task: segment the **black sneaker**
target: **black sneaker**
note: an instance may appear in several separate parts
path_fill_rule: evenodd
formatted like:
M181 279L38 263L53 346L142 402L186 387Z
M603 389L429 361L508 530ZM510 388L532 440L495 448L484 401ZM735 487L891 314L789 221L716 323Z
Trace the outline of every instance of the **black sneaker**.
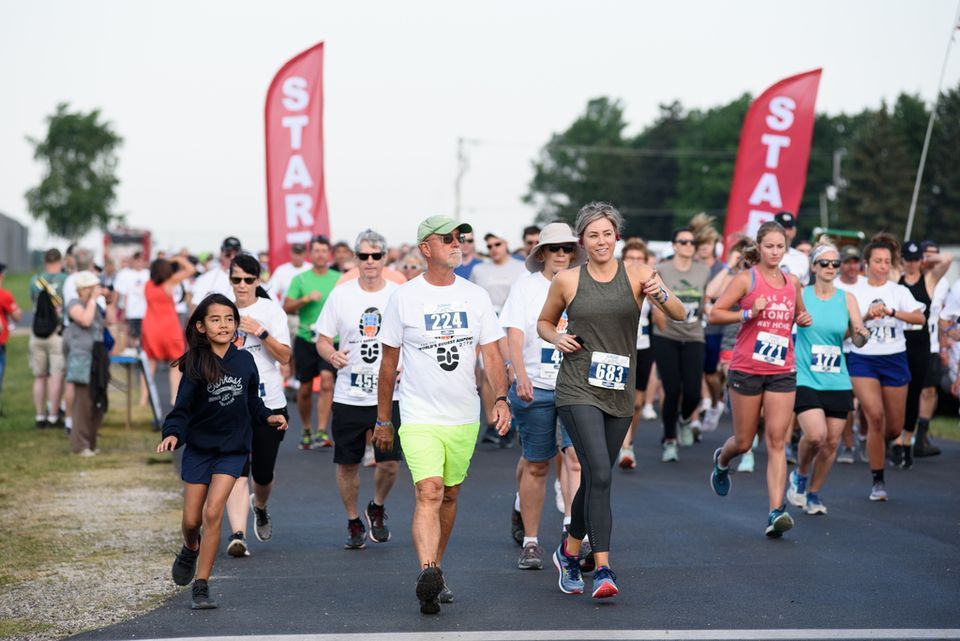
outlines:
M243 532L238 531L231 535L227 548L227 553L231 556L239 558L250 556Z
M215 601L210 598L208 582L206 580L198 579L193 582L192 591L192 600L191 609L213 609L218 607Z
M499 444L500 441L500 437L495 425L496 424L488 424L487 428L481 440L482 443Z
M424 614L437 614L440 610L440 603L439 596L443 589L444 583L442 571L434 564L430 564L422 570L417 579L416 584L416 594L420 604L420 611Z
M372 500L365 509L365 516L369 529L369 539L375 542L382 543L389 541L391 537L391 533L384 523L387 518L384 506L376 506Z
M262 542L269 541L272 537L272 524L268 513L266 507L262 508L256 507L254 494L250 494L250 502L251 508L254 515L254 533L257 539Z
M45 418L37 418L35 421L35 427L39 429L45 429L48 425L47 419Z
M443 582L443 586L438 598L441 604L445 604L452 603L454 599L453 593L447 585L444 577L442 580Z
M360 520L357 519L352 521L348 521L348 538L344 544L345 549L361 549L365 547L364 541L366 532L365 528Z
M199 544L197 550L192 550L184 545L179 553L177 554L171 570L172 578L176 585L185 586L189 584L193 579L196 570L197 560L199 552Z
M911 469L913 465L914 452L913 451L913 446L909 445L903 446L903 456L901 466L902 469L907 470Z
M894 444L888 448L888 458L892 467L897 468L902 467L904 455L903 452L904 449L902 445L898 444Z
M524 535L524 526L521 513L518 510L512 509L511 526L512 537L518 546L522 546Z

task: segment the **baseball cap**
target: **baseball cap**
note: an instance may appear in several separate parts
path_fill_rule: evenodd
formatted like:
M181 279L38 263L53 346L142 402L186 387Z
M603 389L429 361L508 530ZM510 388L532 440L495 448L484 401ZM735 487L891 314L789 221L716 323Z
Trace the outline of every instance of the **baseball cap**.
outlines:
M459 222L448 216L442 215L436 215L427 218L420 223L418 227L417 238L418 242L422 242L429 236L433 234L446 234L456 230L463 232L473 232L472 226L466 223Z
M291 252L297 254L304 254L306 251L306 246L302 243L293 243L291 246Z
M925 240L920 243L921 252L925 252L933 250L934 251L939 252L939 245L935 241L929 240Z
M485 241L492 237L508 242L508 239L506 234L499 230L491 230L486 232L483 237Z
M909 241L904 245L902 254L904 259L910 261L920 260L922 257L922 251L920 245L914 241Z
M780 211L774 216L774 220L778 223L785 228L791 228L795 227L796 223L794 215L792 213L785 211Z
M858 247L854 245L847 245L842 248L841 253L841 260L845 262L852 259L860 260L861 256L861 253Z
M240 241L235 237L230 236L224 239L221 245L221 251L241 251L242 247Z

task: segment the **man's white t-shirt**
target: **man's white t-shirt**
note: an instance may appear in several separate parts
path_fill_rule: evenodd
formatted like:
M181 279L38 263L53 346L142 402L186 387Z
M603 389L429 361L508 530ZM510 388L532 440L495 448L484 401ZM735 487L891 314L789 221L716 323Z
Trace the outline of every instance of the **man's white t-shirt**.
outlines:
M470 281L475 283L484 289L488 293L496 313L500 312L509 294L511 288L516 281L529 274L523 262L510 258L502 264L497 264L491 261L479 263L473 268L470 277Z
M238 330L238 348L247 351L254 357L260 378L260 398L269 409L279 409L286 406L283 384L279 363L263 345L262 341L256 336ZM257 297L255 304L239 309L241 318L250 316L266 329L270 336L289 347L291 343L286 315L280 305L270 299Z
M297 275L312 268L311 263L305 260L300 267L295 267L291 261L278 266L274 271L265 287L266 291L278 302L282 303L293 279Z
M931 306L928 322L928 330L930 337L930 349L931 353L938 354L940 349L939 340L939 320L940 314L944 307L950 288L946 278L942 276L935 287L931 302Z
M336 286L331 292L313 328L317 335L324 335L331 339L339 336L339 348L348 350L348 364L337 373L333 402L355 406L377 406L377 386L382 354L380 335L383 324L383 315L390 297L400 287L395 283L385 280L385 286L375 293L362 290L358 278ZM393 397L397 398L396 388Z
M232 301L236 300L229 279L229 273L221 267L219 263L216 264L196 279L193 286L192 295L192 305L196 306L208 295L213 292L222 294Z
M837 289L846 292L852 292L853 288L862 283L866 283L867 281L866 276L858 275L856 284L849 284L842 280L839 275L834 279L834 284ZM852 338L846 337L843 342L842 350L844 354L848 354L853 348Z
M877 319L867 319L867 311L874 302L882 302L885 307L901 312L924 311L925 305L917 301L905 286L889 281L878 287L871 286L865 278L849 290L855 297L866 327L871 334L867 343L862 347L853 346L851 351L856 354L868 356L897 354L906 350L906 342L903 332L907 324L900 320L887 316Z
M561 352L551 343L540 338L537 331L537 322L547 296L551 282L540 272L527 274L515 283L499 315L500 324L504 329L511 328L518 329L524 333L524 341L522 350L525 370L533 386L540 389L554 390L562 356ZM567 320L565 311L557 328L561 333L566 331Z
M809 256L790 246L787 251L782 260L780 266L783 271L795 275L799 279L802 286L807 285L809 281L810 263Z
M390 298L383 320L380 340L384 345L400 348L404 371L400 381L400 410L403 424L460 425L476 423L480 415L480 401L477 391L475 372L478 345L488 345L504 337L488 294L484 289L460 277L448 286L431 286L421 274L398 288Z
M131 268L124 268L118 272L114 282L114 290L125 297L124 309L126 318L131 319L142 319L146 314L145 284L150 280L150 271L147 269L135 270Z

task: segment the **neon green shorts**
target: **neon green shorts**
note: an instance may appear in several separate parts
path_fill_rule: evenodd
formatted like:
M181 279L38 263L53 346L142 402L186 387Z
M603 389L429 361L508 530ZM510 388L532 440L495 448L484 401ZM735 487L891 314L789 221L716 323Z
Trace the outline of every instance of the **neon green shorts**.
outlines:
M450 487L461 484L466 476L475 448L480 426L479 422L462 425L412 425L404 423L399 429L399 435L405 459L415 484L424 479L432 477L442 477L444 486Z

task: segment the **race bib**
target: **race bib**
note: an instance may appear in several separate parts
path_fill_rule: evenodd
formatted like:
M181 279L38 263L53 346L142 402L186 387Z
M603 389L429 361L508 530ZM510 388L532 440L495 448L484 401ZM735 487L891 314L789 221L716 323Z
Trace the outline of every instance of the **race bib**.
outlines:
M588 383L593 386L607 389L624 390L629 374L629 357L620 355L600 352L593 352L591 356L591 362L588 374Z
M350 373L350 380L349 395L353 397L366 397L377 392L378 375L374 369L369 367L358 366L353 368Z
M685 318L683 322L688 323L695 323L699 321L700 301L688 302L683 303L685 314Z
M550 342L543 340L541 347L541 354L539 370L539 377L544 380L556 381L562 359L562 353Z
M842 356L841 347L833 345L811 345L811 365L810 370L813 372L838 374L842 371L840 365Z
M755 360L770 364L777 366L784 366L789 345L789 338L766 332L759 332L756 340L752 357Z
M650 346L650 324L649 317L645 316L641 316L639 324L639 328L637 344L637 349L640 350L648 349Z
M866 323L871 334L870 339L880 344L892 342L896 339L896 327L892 324L887 324L882 321L876 322Z
M466 304L462 303L444 303L433 305L425 305L423 313L425 331L428 336L436 338L468 335L470 332Z

